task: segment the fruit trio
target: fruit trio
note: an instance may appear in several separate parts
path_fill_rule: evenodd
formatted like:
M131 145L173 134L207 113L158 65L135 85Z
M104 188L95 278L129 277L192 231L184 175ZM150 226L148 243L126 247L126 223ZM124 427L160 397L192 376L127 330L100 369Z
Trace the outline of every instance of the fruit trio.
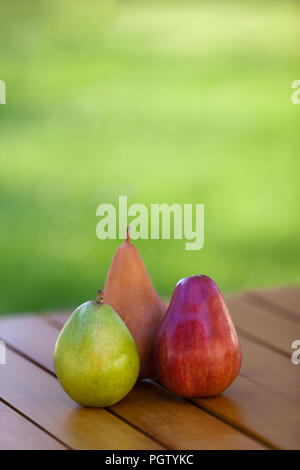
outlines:
M129 393L138 378L156 378L172 392L182 397L204 397L215 396L223 392L238 375L241 364L241 351L238 338L227 307L220 291L212 279L202 274L182 279L177 283L168 310L155 291L142 259L136 247L130 243L129 234L127 238L117 250L108 273L104 289L104 295L99 290L97 302L88 301L77 308L65 324L56 342L54 357L54 364L58 379L71 398L82 406L97 407L111 406L119 401Z

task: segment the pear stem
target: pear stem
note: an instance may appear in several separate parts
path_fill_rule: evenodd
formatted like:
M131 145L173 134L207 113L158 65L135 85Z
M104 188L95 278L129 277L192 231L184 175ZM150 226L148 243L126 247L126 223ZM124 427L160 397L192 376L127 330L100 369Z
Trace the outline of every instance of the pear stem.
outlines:
M97 297L97 299L96 303L101 304L103 304L104 299L103 295L104 296L103 292L102 290L98 290Z
M129 243L130 243L130 226L127 226L127 233L126 242Z

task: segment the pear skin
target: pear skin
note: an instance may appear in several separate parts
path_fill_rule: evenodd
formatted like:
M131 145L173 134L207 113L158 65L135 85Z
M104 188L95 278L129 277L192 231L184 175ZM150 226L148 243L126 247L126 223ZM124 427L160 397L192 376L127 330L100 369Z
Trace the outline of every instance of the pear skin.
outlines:
M66 392L74 401L83 406L92 407L103 407L112 406L128 394L133 387L138 377L140 364L138 352L134 339L123 321L110 305L103 304L103 295L100 290L97 302L89 301L81 305L75 310L62 329L56 343L54 357L54 365L57 376L62 386Z
M118 247L115 254L108 272L104 289L104 301L111 305L122 318L129 329L136 342L140 357L141 365L140 378L155 378L155 369L153 355L153 347L157 332L164 314L166 307L156 292L153 286L143 261L136 247L130 243L129 233L127 233L127 238L122 245Z
M233 381L238 375L241 364L241 351L238 337L227 307L220 291L212 279L203 275L198 275L183 279L177 283L169 306L163 320L157 336L155 348L155 360L158 378L163 385L178 396L190 398L215 396L223 392Z

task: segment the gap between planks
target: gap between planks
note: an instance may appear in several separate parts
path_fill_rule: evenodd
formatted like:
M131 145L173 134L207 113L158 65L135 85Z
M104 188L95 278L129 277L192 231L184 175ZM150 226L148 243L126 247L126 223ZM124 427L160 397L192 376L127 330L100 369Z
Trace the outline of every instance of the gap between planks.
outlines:
M225 421L225 423L229 424L234 427L236 422L229 419L228 415L222 415L220 410L216 413L217 412L206 404L207 403L202 404L196 403L196 405L201 407L210 413L214 416ZM66 319L66 316L59 315L57 316L50 317L50 323L58 329L61 328L63 319ZM250 429L246 427L246 434L254 437L258 435L260 442L268 443L270 447L276 448L276 444L274 447L272 442L267 440L262 436L257 434ZM244 428L240 427L242 426L238 424L237 429L242 432L245 432ZM259 338L255 337L251 337L251 340L261 342ZM271 344L267 342L262 344L270 349ZM246 333L242 331L241 333L248 336L248 340L251 335L247 331ZM43 321L49 322L49 317L40 319ZM276 350L275 346L276 353L280 352L280 353L284 354L284 351L280 350ZM257 383L247 376L247 380L251 381L256 384ZM34 361L36 365L41 366L40 362ZM263 384L259 384L260 387L263 387ZM244 295L242 300L245 301ZM269 388L264 388L269 391ZM48 372L50 371L46 368L45 368ZM140 432L144 432L143 430Z
M56 374L55 374L54 370L50 369L31 357L31 356L25 353L18 348L13 346L8 342L6 342L6 346L11 350L22 357L41 369L45 372L53 376L57 380ZM108 407L104 408L105 410L125 423L148 437L159 445L163 447L166 445L161 442L154 436L130 422L123 417L118 415L118 414ZM29 421L36 425L37 427L46 432L53 437L59 442L66 446L69 450L73 450L73 449L50 433L44 428L34 421L31 418L24 414L8 402L7 402L0 397L0 401L4 403Z
M61 440L53 434L33 420L28 416L20 411L7 401L4 399L0 397L0 402L10 410L18 415L28 422L33 425L38 429L53 439L57 442L67 450L74 450L68 444Z
M253 304L267 309L271 312L283 318L287 317L296 322L300 323L300 286L292 286L292 287L272 289L268 289L255 291L250 290L244 294L248 297L248 301Z
M212 407L207 405L211 399L207 400L203 399L198 399L196 400L187 400L196 406L208 412L214 416L235 428L240 431L248 435L269 447L275 449L280 448L270 440L258 433L240 423L238 423L227 415L219 411L217 411ZM50 314L44 319L57 329L61 329L62 325L62 320L66 320L65 314L61 319L58 313L53 319ZM236 379L242 381L242 378L262 388L270 393L272 393L269 388L265 387L261 384L258 384L253 380L245 375L246 374L241 373L240 378ZM247 338L252 337L246 333L245 336ZM164 388L162 385L156 382L157 385ZM267 346L265 343L261 342L263 346ZM272 348L277 352L276 348Z
M179 410L179 414L176 418L174 425L177 425L177 433L178 431L178 419L182 421L183 425L185 421L183 419L184 413L189 412L189 421L194 421L194 429L197 435L194 441L199 443L199 435L200 437L200 445L202 445L202 437L205 442L205 428L209 431L211 441L207 443L211 445L213 439L217 443L221 441L227 449L231 445L239 446L236 448L263 448L263 445L259 446L254 444L256 440L242 429L238 431L225 420L224 422L218 418L214 417L211 413L202 410L203 415L199 423L196 428L195 421L195 412L190 412L190 404L183 405L183 401L166 392L163 395L157 393L157 399L155 403L160 401L166 407L167 411L166 421L168 425L168 420L171 416L170 413L173 407ZM113 407L113 414L117 414L118 418L125 421L127 423L133 424L133 420L138 421L134 415L139 409L136 405L136 399L141 398L141 389L142 385L138 384L130 395L131 397L131 402L126 399L122 400L122 405L118 404ZM36 317L34 319L26 318L32 323L27 325L27 329L30 329L37 336L49 339L50 337L50 343L54 342L54 337L51 339L54 334L51 330L52 327L43 319ZM153 420L159 418L159 413L157 416L153 411L153 406L155 410L156 404L153 404L153 396L154 391L150 389L150 397L148 397L148 404L151 409L145 411L146 415L148 413L147 419L152 419L152 424L149 429L154 433L156 424ZM32 359L32 351L30 355L30 348L32 347L33 343L29 341L27 345L23 343L21 347L22 351L26 358ZM15 334L16 332L18 321L11 319L12 323L10 329L10 334L6 328L6 338L11 334ZM145 427L149 426L147 422L143 422L143 427L136 426L140 432L149 436L154 440L153 434L145 431ZM19 327L21 335L18 340L24 340L24 336L22 332L26 329L24 322L26 320L23 316L23 325ZM35 325L40 325L44 325L38 336L38 330L33 331ZM47 349L48 347L48 352L45 356L49 356L49 352L51 348L51 358L52 360L53 347L53 343L50 348L48 343ZM165 437L171 433L169 428L167 434L165 429L163 429ZM168 444L167 448L178 448L175 441L174 447ZM45 365L43 362L43 366L47 368L52 367L49 362ZM164 446L166 444L164 440L156 439L159 442L163 442ZM145 403L143 402L144 398L142 395L142 411ZM58 334L58 330L55 328L55 339ZM199 424L204 426L204 430L199 428ZM200 419L200 414L196 414L196 418ZM45 348L45 340L41 343ZM34 359L35 366L38 360ZM37 356L37 350L33 355ZM160 428L164 425L160 422ZM179 432L182 433L182 429L181 426ZM187 447L188 443L186 440L185 444ZM23 352L27 349L27 353ZM184 406L184 410L182 410L182 406ZM231 427L232 431L228 431ZM186 447L178 447L182 449ZM20 345L17 349L20 350ZM28 347L29 349L29 356L28 353ZM182 436L179 436L182 440Z
M59 440L53 435L49 433L22 414L10 405L4 400L0 398L0 418L1 422L0 439L0 450L69 450L70 448L63 442Z
M226 416L216 412L212 409L204 405L201 400L184 400L212 415L216 418L222 420L226 424L231 426L238 431L243 433L247 436L253 437L253 439L271 449L280 449L274 443L254 432L250 429L238 424L233 420L228 419ZM46 318L42 318L42 320L48 322L60 331L63 325L61 321L59 321L60 315L61 314L57 314L56 318L51 318L51 314L47 314ZM155 384L163 390L168 393L169 393L165 387L156 380L148 380ZM69 314L63 314L65 315L69 316Z
M229 303L237 298L239 307L247 307L253 314L253 309L257 310L257 313L264 316L264 320L265 324L262 332L259 324L259 333L263 335L260 337L253 334L253 330L250 332L244 329L240 326L237 327L240 335L254 343L287 357L291 358L291 352L289 349L291 342L295 337L294 335L298 325L293 317L283 315L277 319L271 308L267 309L260 304L254 306L247 293L226 299ZM262 381L261 378L254 378L242 372L240 376L253 384L257 384L263 389L273 394L275 393L284 399L289 398L279 390L273 390ZM62 319L66 320L66 315L54 315L54 318L50 318L51 323L57 327L61 327ZM271 340L273 340L274 344L270 341L265 340L266 336L270 335L270 328L273 328ZM235 422L231 420L226 416L225 421L235 425ZM237 315L235 315L234 322L235 324L239 323ZM215 411L206 407L205 405L204 409L208 409L215 415ZM292 393L291 398L297 398L297 393L294 393L294 397ZM284 329L288 330L285 335L283 344ZM232 312L232 305L228 305L231 312ZM222 417L221 413L217 413L216 416ZM294 411L299 413L299 409L295 408ZM274 330L274 324L277 328L277 331ZM290 367L290 362L285 366ZM280 341L280 345L275 343ZM282 361L282 367L285 367ZM290 412L293 412L291 408ZM274 337L274 332L276 333ZM258 435L254 433L253 435Z
M233 321L240 335L268 348L273 350L290 358L292 353L291 345L294 340L300 337L300 324L290 317L278 316L271 310L250 301L250 297L246 293L236 295L226 299Z
M4 395L10 396L16 406L30 410L31 416L40 422L46 422L49 428L61 435L67 435L66 441L71 439L75 448L91 448L92 443L89 436L92 436L92 442L95 442L95 424L99 432L103 434L106 419L104 413L112 416L103 409L93 410L79 407L67 396L59 385L57 380L50 374L46 373L31 362L12 352L10 356L10 362L16 373L12 372L12 369L7 369L6 382L2 387ZM254 440L235 430L209 414L199 409L199 414L191 410L192 406L179 398L174 409L174 402L175 398L171 397L166 402L167 393L160 393L156 391L158 399L153 400L153 394L148 397L148 404L160 407L161 395L163 395L163 404L167 405L167 418L172 418L170 411L170 405L176 412L176 420L178 415L178 405L182 412L180 418L184 417L189 429L192 421L193 431L199 446L199 434L200 438L201 448L205 449L208 443L209 448L219 448L218 443L223 442L223 448L234 448L261 449L266 448L259 444L255 444ZM125 399L121 401L121 412L117 409L117 415L124 417L124 408L134 413L129 420L131 424L135 414L145 410L144 419L152 419L152 429L161 428L161 423L157 420L158 416L149 414L145 402L144 395L139 387L148 387L144 384L138 384L131 393L129 401ZM194 448L194 446L188 447L190 443L187 439L181 425L174 429L169 423L169 419L163 419L163 424L167 430L167 435L172 441L172 433L179 431L185 442L186 446L173 446L177 449ZM31 379L26 384L24 395L20 396L17 391L24 383L23 373ZM49 405L40 415L40 405L45 407L39 391L49 400ZM96 420L92 426L88 425L88 430L86 426L87 422L80 423L80 416L86 417L88 413L88 419ZM72 436L70 432L68 424L70 411L76 426L72 422ZM115 424L113 429L108 430L105 435L105 440L115 434ZM134 443L122 448L135 449L135 435L131 433ZM28 402L28 397L33 391L33 403ZM83 438L84 442L78 441L78 430ZM121 419L115 417L114 419L123 424L124 431L124 425ZM13 387L10 382L12 377L14 381ZM153 449L148 443L147 449ZM106 449L112 447L103 447L103 442L101 447ZM187 418L185 411L189 411ZM114 423L110 421L110 428ZM102 422L102 429L98 428ZM114 406L115 411L119 405ZM202 417L199 422L198 416ZM141 436L145 434L138 432ZM35 385L38 385L38 392ZM171 445L166 448L173 448Z

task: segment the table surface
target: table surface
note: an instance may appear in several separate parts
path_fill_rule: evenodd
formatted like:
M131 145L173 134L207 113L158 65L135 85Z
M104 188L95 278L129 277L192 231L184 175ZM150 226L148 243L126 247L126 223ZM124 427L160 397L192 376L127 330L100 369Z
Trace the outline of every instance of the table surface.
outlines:
M56 378L53 366L53 350L59 331L71 312L46 312L42 315L28 314L0 317L0 338L6 343L6 364L0 365L0 449L208 449L300 449L300 365L294 365L291 360L293 341L300 340L300 287L292 287L246 292L225 298L239 335L243 356L243 362L240 374L231 386L221 395L215 398L186 400L178 398L153 381L139 381L129 395L116 405L105 409L92 409L79 407L65 394Z

